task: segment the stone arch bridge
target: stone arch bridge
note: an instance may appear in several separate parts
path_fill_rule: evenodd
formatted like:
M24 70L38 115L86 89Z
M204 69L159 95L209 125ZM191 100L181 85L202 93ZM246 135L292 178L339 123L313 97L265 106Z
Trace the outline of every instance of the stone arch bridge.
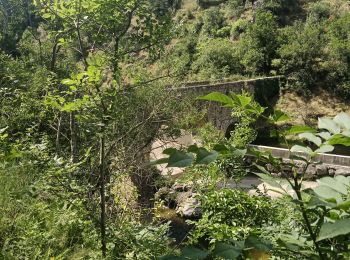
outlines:
M258 103L263 106L271 109L278 99L279 95L280 86L282 83L283 78L279 75L274 77L269 77L238 81L221 83L211 83L208 81L184 83L182 86L176 88L176 91L179 91L179 95L192 96L196 97L206 95L212 92L220 92L224 94L235 93L239 94L243 92L251 94ZM217 102L198 101L198 109L207 109L206 117L207 121L212 123L215 127L224 132L226 135L232 131L236 122L236 119L232 118L230 109L221 107Z

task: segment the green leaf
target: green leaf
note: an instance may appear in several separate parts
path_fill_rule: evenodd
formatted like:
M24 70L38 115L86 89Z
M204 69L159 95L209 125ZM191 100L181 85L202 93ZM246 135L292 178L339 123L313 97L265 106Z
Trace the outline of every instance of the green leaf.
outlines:
M69 79L63 79L61 82L62 84L67 85L76 85L77 82L75 80Z
M242 250L232 245L227 244L223 243L217 243L213 251L214 256L216 256L226 260L233 260L240 256L242 252Z
M350 129L350 115L347 115L349 114L343 112L343 113L338 114L333 120L339 125L345 129Z
M273 246L271 242L266 240L264 240L255 236L251 235L246 240L246 247L249 247L257 249L261 251L268 252L272 250L273 248Z
M350 233L350 219L340 219L342 220L338 220L333 223L324 223L321 227L317 240L318 241L335 237L341 235L345 235Z
M334 150L334 146L330 145L322 145L319 149L315 150L315 153L325 153L332 152Z
M350 146L350 137L340 134L337 134L333 136L328 140L328 143L331 145L337 145Z
M280 180L280 179L275 178L270 175L259 173L255 173L262 181L268 184L273 187L277 188L280 190L275 190L269 189L271 190L281 194L287 194L287 192L277 180L281 181Z
M274 122L276 123L285 121L290 119L290 117L285 113L279 110L275 110L273 115L270 116L270 119Z
M232 152L232 154L236 156L243 157L247 154L247 149L234 149Z
M328 132L320 132L322 133L318 133L316 134L325 140L327 140L331 138L331 134Z
M316 136L312 133L302 133L298 135L300 139L305 139L317 145L318 146L319 146L323 143L322 142L321 138Z
M164 164L169 162L169 158L162 158L160 159L151 161L150 164L151 165L155 165Z
M212 151L210 152L205 149L205 148L199 148L197 155L196 162L196 164L209 164L216 160L218 157L219 153L216 151Z
M340 132L340 128L337 124L336 122L329 118L325 117L318 119L318 128L321 129L325 129L334 134L339 134Z
M331 188L332 189L343 194L343 195L347 195L348 193L348 189L349 187L340 181L337 180L337 179L329 177L325 177L318 180L317 181L319 184L324 185Z
M229 153L229 150L225 145L221 144L215 144L214 148L213 146L213 150L214 150L220 153L225 153L225 155L228 151Z
M289 151L294 152L301 152L305 153L309 155L311 155L313 152L311 148L305 146L295 145L291 148L291 150Z
M190 146L189 146L187 150L189 152L194 153L198 153L199 149L197 145L195 144Z
M332 208L336 206L336 204L328 201L324 200L317 196L312 196L311 194L311 197L307 204L307 207L310 208L321 207L319 206L325 207Z
M170 155L171 155L177 152L178 150L174 148L165 148L167 149L163 150L163 154Z
M193 157L191 154L182 152L183 151L176 151L170 155L167 167L180 167L178 168L186 167L190 166L192 163L194 158Z
M342 201L342 197L341 197L340 193L331 188L327 186L321 185L323 186L318 186L313 189L314 193L322 198L327 199L336 199L336 201Z
M197 260L204 259L208 256L208 252L202 250L194 247L186 247L182 249L182 256L187 257L185 258L190 259Z
M242 95L234 95L233 98L236 99L236 100L240 106L240 107L244 108L245 107L252 102L252 98L250 96Z
M316 130L313 128L306 126L300 126L296 125L298 126L293 126L287 131L286 132L287 135L291 135L303 133L309 132L307 133L316 133Z
M209 94L204 96L201 96L196 99L201 100L213 101L218 102L224 105L227 105L232 106L233 104L233 99L226 95L222 93L218 92L213 92Z

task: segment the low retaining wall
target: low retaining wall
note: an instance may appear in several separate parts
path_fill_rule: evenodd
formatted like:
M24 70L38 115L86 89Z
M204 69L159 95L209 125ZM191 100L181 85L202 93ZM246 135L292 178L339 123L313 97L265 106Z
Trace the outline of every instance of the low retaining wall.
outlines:
M334 165L345 166L350 167L350 156L345 156L339 155L329 154L319 153L314 159L315 162L319 162L319 161L325 164ZM270 151L273 156L284 158L288 159L290 155L290 151L288 149L282 148L273 147L257 145L249 145L249 147L265 151ZM300 153L296 153L296 154L304 156L306 156L306 154L301 152Z

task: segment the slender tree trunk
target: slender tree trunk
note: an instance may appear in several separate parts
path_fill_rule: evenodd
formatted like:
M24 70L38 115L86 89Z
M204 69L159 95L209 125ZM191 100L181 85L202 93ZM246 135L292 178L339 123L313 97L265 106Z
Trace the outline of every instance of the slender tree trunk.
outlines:
M103 257L106 257L106 210L105 189L105 139L103 131L102 130L100 141L100 200L101 214L100 219L101 239L101 248Z
M75 114L76 113L72 112L70 114L70 129L71 137L70 141L71 155L71 162L76 162L77 148L77 136L76 129Z
M57 124L56 143L55 141L56 145L56 152L59 156L60 152L60 137L61 133L62 119L62 114L60 111Z

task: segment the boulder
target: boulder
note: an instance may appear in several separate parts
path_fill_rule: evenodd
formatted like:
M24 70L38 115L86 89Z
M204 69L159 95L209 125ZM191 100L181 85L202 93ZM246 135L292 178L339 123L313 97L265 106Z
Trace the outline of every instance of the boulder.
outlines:
M192 196L193 197L189 197L182 201L178 206L176 212L183 217L188 218L197 218L201 216L201 214L200 201L194 197Z
M317 177L321 177L328 176L329 174L328 167L326 165L322 164L318 164L317 166L316 164L316 173Z
M350 167L342 167L337 169L336 168L335 175L336 176L340 176L338 175L346 176L350 176Z

